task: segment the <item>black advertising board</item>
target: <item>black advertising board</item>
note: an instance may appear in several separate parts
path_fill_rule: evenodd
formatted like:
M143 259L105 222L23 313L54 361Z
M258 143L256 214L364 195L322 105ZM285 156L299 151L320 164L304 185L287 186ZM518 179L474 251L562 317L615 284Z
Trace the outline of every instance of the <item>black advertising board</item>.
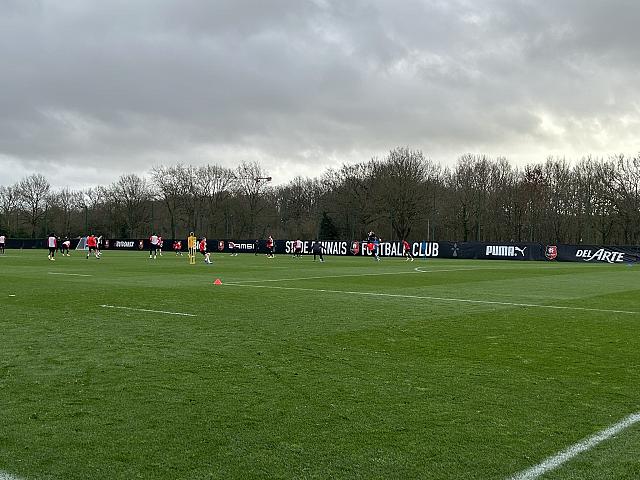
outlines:
M524 260L615 264L640 262L640 246L569 245L565 244L548 245L528 242L520 243L498 242L437 242L415 241L410 243L411 254L417 258L475 259L490 260ZM324 248L324 255L353 256L373 257L366 241L320 241ZM254 240L220 239L207 239L207 250L214 253L256 253L256 244ZM116 239L104 239L101 248L105 250L149 250L149 239ZM9 239L6 248L15 249L46 248L45 239ZM380 242L378 254L382 257L402 257L403 253L402 242ZM275 240L275 255L294 255L295 240ZM315 241L302 240L302 254L311 254L311 249ZM257 242L257 254L266 254L266 240L262 239ZM173 251L174 239L164 239L162 250ZM187 250L187 239L180 239L182 252ZM72 239L72 249L79 240Z
M545 259L550 260L569 262L604 263L614 264L618 263L636 263L640 262L640 247L636 246L606 246L584 245L549 245L545 247Z

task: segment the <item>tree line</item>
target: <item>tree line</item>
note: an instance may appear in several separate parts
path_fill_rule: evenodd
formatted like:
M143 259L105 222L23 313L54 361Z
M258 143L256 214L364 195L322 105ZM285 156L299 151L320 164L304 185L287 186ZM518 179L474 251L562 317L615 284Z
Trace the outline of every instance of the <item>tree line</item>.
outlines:
M548 158L545 162L518 167L505 159L471 154L460 157L454 167L443 167L416 150L400 146L383 157L326 171L318 178L296 178L284 185L271 186L269 172L257 163L244 162L234 169L213 165L197 166L189 165L157 166L148 175L124 174L112 184L82 190L54 189L42 174L32 174L13 185L0 186L0 232L10 237L34 238L46 236L49 232L74 237L94 233L111 238L144 238L155 232L170 238L185 238L190 231L212 238L245 239L264 238L269 235L278 238L363 239L371 229L385 240L414 239L432 240L607 244L640 245L640 157L613 156L606 159L586 157L574 163L558 158Z

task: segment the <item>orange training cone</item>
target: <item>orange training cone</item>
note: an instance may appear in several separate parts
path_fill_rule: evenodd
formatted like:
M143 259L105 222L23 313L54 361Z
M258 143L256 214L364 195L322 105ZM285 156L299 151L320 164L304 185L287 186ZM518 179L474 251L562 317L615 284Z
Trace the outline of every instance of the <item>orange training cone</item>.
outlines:
M214 281L214 285L222 285L222 283L220 279L218 278Z

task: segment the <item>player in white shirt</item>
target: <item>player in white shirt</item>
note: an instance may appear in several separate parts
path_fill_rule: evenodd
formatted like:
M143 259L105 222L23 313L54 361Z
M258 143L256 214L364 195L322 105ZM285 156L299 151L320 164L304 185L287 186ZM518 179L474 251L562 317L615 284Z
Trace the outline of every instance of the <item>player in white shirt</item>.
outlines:
M55 255L57 247L57 240L54 234L52 232L48 237L47 241L49 252L48 258L52 261L55 261Z
M6 238L4 235L0 235L0 253L4 254L5 252L5 246Z
M157 235L154 234L150 236L149 240L150 244L149 249L149 258L151 259L152 258L156 260L158 247L159 239Z
M70 256L70 250L71 242L69 238L67 237L66 236L64 240L62 243L62 255L65 256Z

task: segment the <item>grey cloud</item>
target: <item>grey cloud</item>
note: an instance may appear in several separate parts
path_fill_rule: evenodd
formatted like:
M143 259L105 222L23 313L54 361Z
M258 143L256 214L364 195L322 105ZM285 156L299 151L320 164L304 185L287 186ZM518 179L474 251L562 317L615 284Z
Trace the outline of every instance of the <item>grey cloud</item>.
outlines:
M229 165L244 159L264 160L286 180L289 172L316 174L319 166L366 158L399 145L409 145L447 163L469 150L496 152L524 161L548 151L571 156L633 146L640 113L635 88L639 70L637 22L640 6L628 1L587 1L537 2L520 0L382 1L276 0L272 1L116 0L108 2L0 0L0 57L6 67L0 81L0 167L11 162L26 171L47 169L51 165L99 164L107 168L105 178L126 171L145 171L153 162L219 162ZM73 182L96 177L89 170ZM0 172L0 185L11 178Z

